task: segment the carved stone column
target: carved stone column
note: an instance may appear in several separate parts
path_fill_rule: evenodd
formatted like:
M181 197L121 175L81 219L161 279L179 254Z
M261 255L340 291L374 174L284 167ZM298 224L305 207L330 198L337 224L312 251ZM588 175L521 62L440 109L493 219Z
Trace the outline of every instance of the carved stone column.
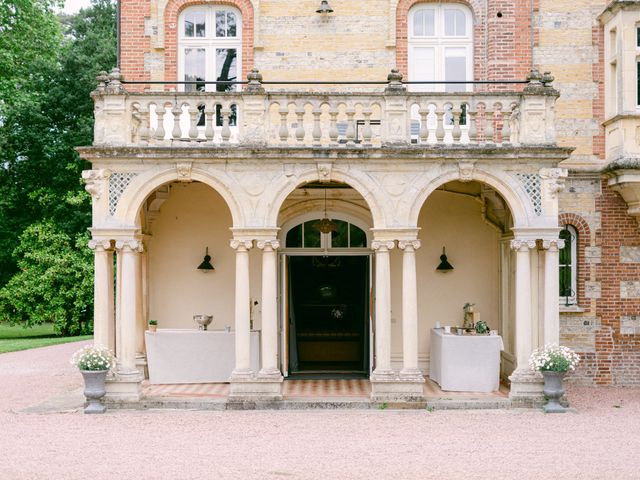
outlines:
M114 292L113 251L109 240L89 240L89 246L94 252L94 345L99 348L110 349L113 353L115 346Z
M516 252L515 306L515 351L517 367L510 377L511 384L510 397L513 402L519 404L534 405L542 401L542 389L541 376L531 370L528 364L529 358L532 352L532 291L531 268L531 250L537 246L535 240L528 240L516 239L511 241L511 246Z
M552 343L559 344L559 249L564 248L564 240L560 239L543 240L543 247L545 251L544 286L544 315L543 336L545 345Z
M262 324L261 339L262 353L261 351L262 366L259 375L263 378L271 378L282 382L282 376L277 364L277 354L278 350L277 337L277 256L276 251L280 245L276 239L265 241L258 241L257 246L263 251L262 256Z
M375 310L375 368L372 375L371 380L380 380L382 381L394 378L394 373L391 367L391 318L390 265L389 252L394 246L394 241L372 241L372 248L375 252L376 269L375 276L376 281Z
M232 240L230 245L236 252L235 304L235 368L231 377L231 381L244 379L252 377L254 373L251 368L250 363L250 288L249 251L253 245L253 241L249 240Z
M421 244L419 240L414 240L410 241L398 241L399 248L403 250L403 270L402 293L402 321L403 343L403 368L400 373L400 378L409 381L424 383L424 379L422 373L418 367L418 326L417 293L416 265L415 250L419 248Z
M140 254L143 250L142 243L136 239L120 240L116 242L116 248L121 261L121 271L119 277L121 281L118 291L120 295L120 343L118 365L115 382L116 384L107 389L107 394L110 398L134 401L139 401L140 395L140 383L143 378L136 366L136 351L138 343L138 317L140 313L140 293L141 289L139 285L140 277Z

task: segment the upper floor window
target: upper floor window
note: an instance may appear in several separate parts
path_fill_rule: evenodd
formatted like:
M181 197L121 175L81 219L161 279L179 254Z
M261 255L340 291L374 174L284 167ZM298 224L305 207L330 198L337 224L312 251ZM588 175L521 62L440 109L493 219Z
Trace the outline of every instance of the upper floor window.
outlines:
M577 302L577 243L578 235L576 229L570 225L566 225L559 235L565 242L565 246L559 251L559 294L561 304L566 306L575 305Z
M200 5L185 9L180 16L179 39L179 76L182 81L204 82L184 85L184 91L229 91L236 90L236 86L227 84L205 84L204 81L236 81L241 70L241 28L242 24L240 12L232 8L214 5L210 6Z
M472 80L473 30L471 11L461 4L421 4L413 8L409 13L409 38L408 43L409 81L443 81L447 82ZM447 83L443 84L411 85L411 91L442 91L451 92L470 91L472 85Z

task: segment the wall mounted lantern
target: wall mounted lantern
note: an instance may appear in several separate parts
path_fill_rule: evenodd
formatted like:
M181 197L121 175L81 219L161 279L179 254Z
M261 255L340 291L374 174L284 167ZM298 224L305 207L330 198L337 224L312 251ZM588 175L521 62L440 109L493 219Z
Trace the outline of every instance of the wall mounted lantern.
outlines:
M322 0L319 7L316 11L316 13L324 14L328 14L333 12L333 10L329 5L328 0Z
M440 263L436 269L438 271L445 273L449 271L454 269L454 268L448 261L446 254L445 247L443 247L442 255L440 257Z
M210 271L214 271L215 269L211 262L212 257L208 254L208 247L206 247L206 251L203 262L197 267L197 269L205 273Z
M339 230L337 224L328 218L327 211L327 190L328 189L324 188L324 217L320 220L312 225L312 227L324 234L328 234L334 231Z

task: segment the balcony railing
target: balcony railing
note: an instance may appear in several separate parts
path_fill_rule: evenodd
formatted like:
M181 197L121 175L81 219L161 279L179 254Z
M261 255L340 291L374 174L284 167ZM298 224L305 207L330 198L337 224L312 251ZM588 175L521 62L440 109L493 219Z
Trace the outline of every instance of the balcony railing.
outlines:
M549 76L531 75L528 83L522 92L426 93L408 92L402 83L393 80L381 92L265 92L259 82L251 82L243 92L151 92L137 93L127 92L117 73L101 77L101 84L93 93L95 104L95 127L94 146L214 147L239 145L273 147L338 148L371 148L418 145L424 147L550 145L555 144L553 108L558 94L550 85Z

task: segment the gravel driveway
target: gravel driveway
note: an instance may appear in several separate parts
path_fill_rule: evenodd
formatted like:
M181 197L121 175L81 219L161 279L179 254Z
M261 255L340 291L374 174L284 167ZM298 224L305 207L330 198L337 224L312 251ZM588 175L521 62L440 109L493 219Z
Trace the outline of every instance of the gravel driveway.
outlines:
M240 411L214 412L176 411L114 411L101 416L88 416L76 411L44 414L24 413L22 409L81 387L81 376L67 363L71 353L82 345L74 343L0 355L0 480L29 479L156 479L429 479L633 479L640 479L640 389L605 389L571 388L569 398L578 413L548 415L535 411Z

